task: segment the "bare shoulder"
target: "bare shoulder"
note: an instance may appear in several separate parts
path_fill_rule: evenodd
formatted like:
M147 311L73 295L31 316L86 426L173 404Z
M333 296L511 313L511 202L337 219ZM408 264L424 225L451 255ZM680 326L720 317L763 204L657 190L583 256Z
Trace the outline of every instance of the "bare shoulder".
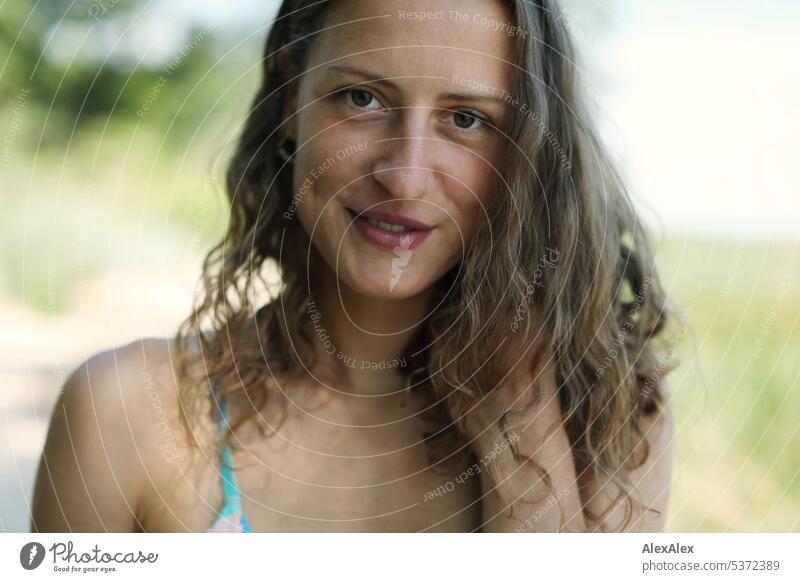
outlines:
M674 424L671 400L668 393L664 403L654 414L641 416L639 422L643 435L643 441L639 443L642 456L647 453L644 463L630 472L631 481L643 504L651 509L642 515L638 527L638 531L662 531L666 524L668 504L672 478L674 431ZM662 388L667 394L667 387L665 383Z
M140 531L148 494L154 485L167 478L169 465L166 461L170 454L178 455L183 446L181 433L176 422L179 407L178 386L172 367L173 343L168 339L145 338L95 354L76 368L66 382L54 408L35 484L31 527L33 531Z
M644 460L639 466L629 471L628 476L638 499L647 510L634 514L632 522L625 531L662 532L666 523L672 476L674 431L672 407L668 384L663 381L660 387L665 396L663 405L655 413L640 416L638 422L643 436L633 453L634 458ZM623 522L624 514L624 505L613 503L619 491L617 486L592 472L585 472L579 476L580 488L585 507L599 515L608 510L602 529L606 531L616 531Z

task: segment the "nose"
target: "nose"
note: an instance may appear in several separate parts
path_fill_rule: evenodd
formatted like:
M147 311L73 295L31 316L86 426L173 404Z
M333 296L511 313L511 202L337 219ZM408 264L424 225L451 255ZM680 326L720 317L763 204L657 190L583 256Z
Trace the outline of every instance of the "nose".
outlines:
M429 193L436 178L433 163L433 156L436 143L427 133L427 121L431 110L424 108L404 110L395 126L397 129L380 142L382 146L382 153L373 165L373 178L383 186L394 199L419 199Z

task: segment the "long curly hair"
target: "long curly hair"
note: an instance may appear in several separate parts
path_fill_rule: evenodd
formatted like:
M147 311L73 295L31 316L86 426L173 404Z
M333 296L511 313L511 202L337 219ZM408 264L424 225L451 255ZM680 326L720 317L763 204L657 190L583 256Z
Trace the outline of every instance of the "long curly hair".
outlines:
M643 439L638 417L656 413L664 404L661 379L673 365L660 353L671 316L656 272L652 249L620 177L597 136L579 89L575 50L559 7L555 1L505 0L512 23L527 34L515 34L516 70L508 95L514 113L507 124L503 166L497 169L488 214L458 263L436 285L442 289L441 301L407 349L407 387L430 399L425 415L438 427L425 434L432 463L439 465L471 453L463 432L465 414L494 391L523 360L535 379L547 364L553 366L563 418L578 473L592 469L618 486L627 511L622 530L641 506L625 472L644 463L649 453L634 455ZM246 402L221 438L236 447L232 434L267 403L267 380L278 378L288 386L315 366L314 335L308 324L307 254L284 249L309 249L311 240L290 211L293 198L292 171L279 153L287 94L303 75L310 47L323 28L329 1L284 0L267 38L263 59L263 80L245 122L225 180L231 215L225 236L205 257L198 303L176 333L176 345L184 428L192 435L197 407L187 405L207 396L208 377L217 380L220 394ZM532 407L535 401L514 408L496 420L506 437L512 416ZM587 526L599 529L605 516L586 513ZM198 345L204 362L202 378L195 374ZM521 455L512 437L509 445L518 461L537 461ZM524 358L534 345L536 358Z

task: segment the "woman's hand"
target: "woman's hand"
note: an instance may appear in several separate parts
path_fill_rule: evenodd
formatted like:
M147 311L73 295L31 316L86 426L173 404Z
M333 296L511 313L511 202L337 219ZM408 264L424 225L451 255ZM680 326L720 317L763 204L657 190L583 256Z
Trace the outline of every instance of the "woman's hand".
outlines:
M618 500L619 489L616 484L597 475L594 470L586 469L578 476L569 440L565 430L551 357L536 378L526 372L498 387L469 412L465 421L467 436L479 463L482 492L482 532L515 532L588 531L582 508L604 517L601 523L591 525L593 531L661 531L665 528L672 473L673 441L673 423L668 385L662 380L660 387L666 403L658 413L637 419L644 438L631 454L638 458L645 446L649 453L644 463L627 474L644 509L637 506L626 525L624 505ZM538 404L519 414L508 414L505 435L497 422L510 409L523 407L533 400L537 388L542 391ZM551 478L550 488L535 465L525 460L529 455ZM514 458L512 444L519 449L519 459ZM559 504L563 507L564 528L560 528L562 515Z
M586 531L571 447L562 423L562 414L556 388L552 364L550 359L548 364L535 379L530 373L519 374L517 379L511 380L498 387L469 412L465 421L468 439L479 462L482 493L482 532L549 532L562 531L575 532ZM507 430L505 435L497 422L509 408L519 408L532 401L537 385L541 391L540 403L523 413L507 415ZM551 487L549 487L534 463L525 460L528 455L550 476ZM514 458L512 446L517 446L520 456L518 460ZM496 476L494 483L489 479L491 473Z

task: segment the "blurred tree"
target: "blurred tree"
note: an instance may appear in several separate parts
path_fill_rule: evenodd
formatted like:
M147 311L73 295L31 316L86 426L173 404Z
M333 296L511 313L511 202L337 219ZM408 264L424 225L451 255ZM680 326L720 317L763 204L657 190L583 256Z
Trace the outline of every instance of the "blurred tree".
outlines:
M236 68L215 66L214 36L219 32L213 25L199 26L189 18L169 20L167 12L160 10L158 3L139 0L93 0L81 2L19 0L4 3L0 9L0 104L13 103L21 90L27 90L27 106L47 114L42 145L62 146L74 127L80 128L93 121L117 123L142 122L161 129L168 125L188 93L205 74L209 73L203 88L194 91L192 106L185 108L173 123L174 139L194 127L216 100L210 87L222 87L220 76L230 77Z

